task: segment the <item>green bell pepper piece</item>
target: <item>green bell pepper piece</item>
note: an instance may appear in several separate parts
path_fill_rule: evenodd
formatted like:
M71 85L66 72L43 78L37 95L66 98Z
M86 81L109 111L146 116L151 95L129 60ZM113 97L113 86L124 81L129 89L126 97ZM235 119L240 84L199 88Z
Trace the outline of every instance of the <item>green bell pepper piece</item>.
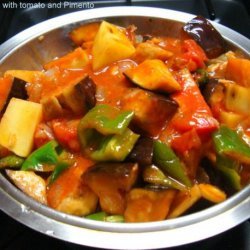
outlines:
M18 156L14 155L10 155L0 159L0 169L3 168L9 167L13 168L17 168L21 167L24 161L24 159Z
M157 166L153 165L149 165L145 167L144 168L143 173L143 177L144 181L154 185L159 185L165 187L173 188L179 190L185 190L186 188L184 185L174 179L167 177Z
M162 171L168 174L172 177L184 184L185 186L190 187L192 186L191 180L189 178L186 173L185 168L183 164L178 157L177 157L172 149L164 143L159 141L155 141L154 143L153 154L153 160L158 167L162 169Z
M57 151L59 146L57 142L54 140L51 141L44 145L39 148L32 153L30 155L24 162L22 165L21 170L29 170L42 171L43 167L43 164L49 164L53 165L57 164L58 160L58 151Z
M215 147L216 152L221 155L225 155L230 157L243 163L250 163L250 148L245 142L237 133L237 132L223 125L219 129L219 130L214 133L213 134L213 140Z
M81 146L85 154L86 154L92 159L98 161L122 161L129 154L133 147L139 136L127 128L129 124L133 117L133 112L127 111L122 112L118 109L105 104L101 104L96 106L87 113L81 120L78 127L78 134Z
M99 212L97 213L91 214L85 217L85 218L98 221L115 222L124 222L124 217L121 215L109 215L105 212Z
M240 166L239 162L224 156L218 155L217 154L216 162L216 166L218 169L222 174L225 179L231 187L238 191L239 190L242 188L241 183L241 178L238 172L240 167Z
M99 148L91 154L91 158L94 160L99 161L107 161L111 160L116 161L123 161L130 152L139 137L140 136L134 133L129 129L126 129L123 134L118 134L111 136L109 136L105 137Z
M54 170L51 175L49 180L49 184L53 183L59 176L61 173L69 167L69 164L65 162L58 162L56 165Z

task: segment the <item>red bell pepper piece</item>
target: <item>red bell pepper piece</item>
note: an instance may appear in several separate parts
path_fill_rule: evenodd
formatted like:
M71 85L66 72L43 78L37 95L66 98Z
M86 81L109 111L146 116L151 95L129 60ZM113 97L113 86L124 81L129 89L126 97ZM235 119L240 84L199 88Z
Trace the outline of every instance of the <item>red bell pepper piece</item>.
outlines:
M215 130L218 126L218 122L212 115L212 113L209 107L205 101L198 87L192 77L189 71L184 69L180 73L177 77L179 82L182 86L182 90L173 94L171 96L179 105L179 109L177 113L171 121L172 126L179 132L183 133L190 130L195 129L198 135L202 135L210 133Z
M182 153L188 150L199 147L201 143L206 142L212 132L218 128L218 123L216 119L212 116L212 113L209 107L205 101L199 89L188 70L184 69L177 76L177 81L182 85L182 90L171 95L172 99L174 99L179 105L178 111L174 116L160 136L159 139L163 141L168 141L173 149L178 152Z
M205 53L201 47L193 40L192 39L188 39L183 41L182 49L184 53L183 52L182 58L186 60L188 69L192 72L199 68L203 68L205 65L205 63L208 59Z

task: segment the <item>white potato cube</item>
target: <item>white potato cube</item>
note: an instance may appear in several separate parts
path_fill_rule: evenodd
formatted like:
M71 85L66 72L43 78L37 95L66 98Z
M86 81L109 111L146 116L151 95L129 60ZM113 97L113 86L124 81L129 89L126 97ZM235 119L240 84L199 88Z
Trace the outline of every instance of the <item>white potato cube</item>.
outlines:
M12 98L9 103L0 123L0 144L16 154L17 155L23 157L27 157L32 150L33 146L35 129L42 118L42 105L37 103L32 102L15 98Z

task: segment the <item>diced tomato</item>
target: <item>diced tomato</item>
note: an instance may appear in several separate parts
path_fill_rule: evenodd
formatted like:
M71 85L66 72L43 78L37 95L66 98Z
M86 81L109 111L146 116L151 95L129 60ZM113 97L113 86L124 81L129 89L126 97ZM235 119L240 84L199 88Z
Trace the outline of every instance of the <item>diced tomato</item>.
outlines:
M54 133L55 137L59 143L71 150L75 152L81 151L80 150L80 145L78 140L77 131L77 127L79 123L79 120L73 120L59 119L55 119L57 120L52 120L51 125L52 123L52 129Z
M188 150L195 149L201 147L201 142L200 138L197 133L195 129L193 129L191 130L186 132L179 136L174 137L172 141L171 142L171 147L176 151L183 153Z
M205 53L201 47L193 40L192 39L188 39L183 41L182 50L183 48L183 53L182 58L186 60L186 62L188 69L192 72L199 68L203 68L205 65L205 63L208 59Z
M213 119L212 113L209 107L205 101L199 89L188 70L182 70L178 76L178 80L182 87L182 90L176 93L172 94L172 98L179 104L179 108L178 112L174 117L171 122L173 127L178 131L182 133L192 130L193 128L197 131L198 135L209 133L213 131L218 127L218 123L214 117Z

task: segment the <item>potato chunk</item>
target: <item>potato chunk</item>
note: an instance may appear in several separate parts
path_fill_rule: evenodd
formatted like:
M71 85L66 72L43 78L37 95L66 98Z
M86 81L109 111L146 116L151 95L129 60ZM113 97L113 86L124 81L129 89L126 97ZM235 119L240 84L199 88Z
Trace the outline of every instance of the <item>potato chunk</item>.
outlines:
M125 218L126 222L141 222L158 221L166 219L168 213L174 197L176 192L173 190L164 190L158 191L148 190L140 188L136 188L131 190L127 198L127 206L125 212Z
M250 115L250 89L236 84L234 83L226 82L225 80L224 84L225 88L225 96L224 100L225 106L227 110L232 111L237 113L246 115Z
M94 71L98 70L118 60L128 58L136 51L132 43L121 29L116 26L105 21L104 20L101 24L99 29L95 37L93 46L92 50L93 58L93 67Z
M250 69L250 60L246 59L238 58L229 58L228 61L226 69L226 75L227 79L232 80L243 86L248 87L250 87L250 73L249 75Z
M35 130L42 118L42 105L40 104L15 98L12 98L4 114L0 123L0 129L1 133L0 140L0 144L16 154L22 157L27 157L30 153L33 147L34 137Z
M98 198L94 192L82 181L81 176L93 163L93 162L89 160L82 157L78 157L75 164L67 169L53 182L48 186L47 193L48 205L53 208L62 212L75 215L82 216L89 214L94 212L97 206Z

